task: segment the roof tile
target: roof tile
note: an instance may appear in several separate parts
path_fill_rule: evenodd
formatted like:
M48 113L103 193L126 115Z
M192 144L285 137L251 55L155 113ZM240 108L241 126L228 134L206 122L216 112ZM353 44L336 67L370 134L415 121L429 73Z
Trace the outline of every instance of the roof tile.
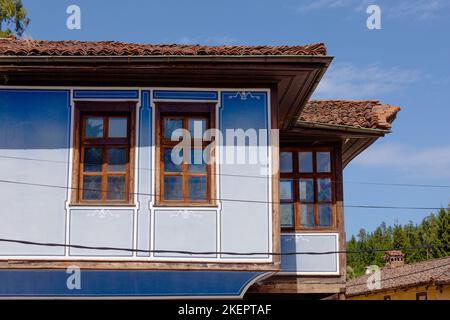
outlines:
M311 100L304 107L297 122L298 126L303 122L323 124L347 126L358 128L365 128L386 130L391 128L391 123L395 120L396 114L400 111L400 107L383 104L376 100Z
M223 55L228 56L235 55L239 56L260 55L268 55L279 56L294 55L298 56L305 55L326 55L326 46L322 43L318 43L309 45L287 46L249 46L229 45L215 46L166 44L141 44L110 41L91 42L85 41L54 41L32 40L17 40L13 38L4 38L0 40L0 55L39 56L107 56L184 56Z
M401 267L389 268L388 267L381 269L381 277L380 288L376 290L386 290L410 286L426 284L436 282L437 284L450 283L450 257L446 257L412 264L407 264ZM355 295L371 293L367 285L367 281L370 275L364 275L348 282L346 286L346 291L347 295Z

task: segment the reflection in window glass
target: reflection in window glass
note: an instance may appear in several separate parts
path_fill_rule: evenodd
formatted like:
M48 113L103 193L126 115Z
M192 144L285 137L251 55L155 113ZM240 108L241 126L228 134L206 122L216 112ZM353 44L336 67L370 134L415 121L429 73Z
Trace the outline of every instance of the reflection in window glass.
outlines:
M292 154L291 152L281 152L280 155L280 172L291 172L293 171Z
M88 138L99 138L103 137L103 118L99 117L88 117L86 118L85 127L85 137Z
M182 200L183 196L182 195L182 177L180 176L165 176L164 179L164 199L167 200Z
M83 166L84 172L101 172L102 170L102 165L103 159L102 155L103 151L102 148L86 148L84 149L84 153Z
M294 225L294 211L293 204L280 204L280 214L281 226L284 227L293 227Z
M182 170L182 163L183 157L182 153L183 149L180 149L180 152L177 157L176 154L173 158L172 155L172 149L166 148L164 150L164 171L167 172L181 172Z
M323 227L327 227L332 225L332 209L331 205L327 204L319 204L318 208L319 212L319 225Z
M109 118L108 135L109 137L114 138L126 138L127 136L127 118Z
M280 183L280 199L283 200L293 200L293 181L291 180L281 180Z
M299 179L299 191L300 201L303 202L314 202L314 184L313 179Z
M192 176L188 178L189 199L192 200L206 200L206 176L200 176L198 177Z
M300 222L302 227L313 227L315 226L314 215L314 204L301 204L300 207Z
M188 121L188 129L190 133L190 137L193 138L198 139L202 139L205 131L206 125L206 119L198 118L199 119L194 118L190 118Z
M313 171L313 163L312 152L299 152L298 156L299 158L299 172L306 173L314 172Z
M164 138L170 140L171 140L173 132L178 129L182 129L183 127L183 120L181 119L165 118L164 121ZM179 140L177 139L176 139L177 141Z
M84 176L83 181L83 200L100 200L101 198L101 190L102 180L101 176Z
M317 152L316 155L317 168L317 172L329 172L331 171L331 167L330 152Z
M325 179L319 179L317 180L318 200L320 202L331 202L332 198L331 187L331 179L327 178Z
M110 200L124 200L125 198L125 177L123 176L109 176L107 179L107 199Z
M108 149L108 171L111 172L125 172L126 170L126 149L122 148L112 148Z
M206 164L203 158L203 149L196 149L192 148L191 151L191 156L190 163L188 166L188 171L194 173L202 173L206 172Z

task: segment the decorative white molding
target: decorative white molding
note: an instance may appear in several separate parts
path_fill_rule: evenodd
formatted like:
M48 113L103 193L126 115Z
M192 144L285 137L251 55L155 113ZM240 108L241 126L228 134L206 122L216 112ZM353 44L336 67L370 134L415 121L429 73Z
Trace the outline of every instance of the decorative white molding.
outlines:
M102 219L109 217L115 218L119 218L119 214L115 213L112 213L112 211L108 209L103 209L103 208L101 209L97 209L92 212L88 213L87 216L93 216L98 217Z
M171 213L169 216L172 218L177 218L181 216L181 218L185 219L196 218L203 218L203 215L198 213L196 213L190 210L185 209L183 210L179 210L175 213Z
M238 97L242 100L247 100L248 98L252 99L256 99L259 100L260 98L261 97L252 94L252 92L248 91L237 91L235 95L227 97L230 99L238 98Z

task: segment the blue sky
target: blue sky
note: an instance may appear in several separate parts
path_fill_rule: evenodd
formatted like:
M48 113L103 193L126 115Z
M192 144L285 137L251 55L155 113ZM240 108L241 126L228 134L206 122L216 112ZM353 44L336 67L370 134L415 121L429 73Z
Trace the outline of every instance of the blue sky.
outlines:
M315 94L316 98L374 99L402 107L391 134L380 140L344 170L346 205L366 205L432 207L446 206L450 201L450 188L399 187L361 184L356 182L403 183L437 185L450 185L450 43L448 34L450 27L450 0L391 0L387 1L341 0L268 1L264 0L245 1L241 0L214 1L132 0L128 1L86 0L23 0L32 21L26 35L34 39L61 40L113 40L146 43L197 43L209 45L232 44L269 45L292 45L325 42L330 55L336 57ZM364 209L346 208L346 224L347 236L357 233L360 228L372 230L384 220L387 224L414 222L420 222L430 210ZM382 30L369 30L366 26L367 14L366 9L369 4L378 4L381 9ZM73 3L81 7L81 30L67 30L66 25L66 8Z

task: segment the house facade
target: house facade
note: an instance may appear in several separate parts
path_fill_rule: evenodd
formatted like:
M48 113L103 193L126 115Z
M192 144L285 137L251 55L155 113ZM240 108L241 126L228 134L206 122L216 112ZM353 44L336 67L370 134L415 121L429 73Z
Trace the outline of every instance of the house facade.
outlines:
M250 295L293 294L342 295L345 285L345 243L342 177L343 167L377 139L388 132L399 108L372 101L311 101L310 97L332 60L323 44L287 47L144 45L112 42L40 41L1 39L0 44L0 220L0 297L226 297L235 298Z
M404 257L401 251L388 251L385 256L386 266L380 269L378 275L370 273L352 280L347 283L346 296L348 300L446 300L450 299L450 257L429 260L410 264L404 264ZM369 282L373 282L371 286L366 285Z

